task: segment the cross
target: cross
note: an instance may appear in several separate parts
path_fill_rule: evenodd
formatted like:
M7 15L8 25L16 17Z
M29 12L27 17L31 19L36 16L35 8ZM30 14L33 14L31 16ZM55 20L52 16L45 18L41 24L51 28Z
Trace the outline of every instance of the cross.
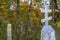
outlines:
M44 23L45 21L45 25L48 25L48 21L52 19L51 15L49 18L48 16L48 12L51 12L51 9L49 9L50 3L48 0L43 0L42 4L43 2L43 8L40 8L41 12L45 13L45 19L42 19L41 22Z
M51 9L49 9L50 4L50 0L42 0L43 6L43 8L40 8L41 12L45 13L45 18L40 21L43 23L45 22L45 24L42 29L41 32L41 40L55 40L55 32L51 25L48 25L48 21L52 19L52 16L48 17L48 12L51 12Z

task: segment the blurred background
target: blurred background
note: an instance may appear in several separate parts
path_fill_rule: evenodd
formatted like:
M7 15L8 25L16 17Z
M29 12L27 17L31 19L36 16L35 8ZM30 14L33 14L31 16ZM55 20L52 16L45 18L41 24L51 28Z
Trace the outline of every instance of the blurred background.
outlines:
M9 22L12 26L12 40L40 40L40 36L41 34L40 33L42 32L40 32L44 24L41 23L41 19L45 18L44 17L44 14L41 12L40 7L41 9L43 5L41 4L42 2L42 0L31 0L31 2L28 0L0 0L0 40L7 40L7 25ZM49 12L48 15L53 17L54 18L50 21L49 22L49 23L54 29L56 33L56 40L60 40L60 0L50 0L50 7L52 10L52 12ZM29 2L30 2L30 3L29 4Z

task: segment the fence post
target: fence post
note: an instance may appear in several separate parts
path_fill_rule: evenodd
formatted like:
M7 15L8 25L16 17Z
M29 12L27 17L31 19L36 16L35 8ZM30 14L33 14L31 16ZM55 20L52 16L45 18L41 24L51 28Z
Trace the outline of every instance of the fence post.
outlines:
M10 24L11 23L7 24L7 40L12 40L12 27L11 29L12 25Z

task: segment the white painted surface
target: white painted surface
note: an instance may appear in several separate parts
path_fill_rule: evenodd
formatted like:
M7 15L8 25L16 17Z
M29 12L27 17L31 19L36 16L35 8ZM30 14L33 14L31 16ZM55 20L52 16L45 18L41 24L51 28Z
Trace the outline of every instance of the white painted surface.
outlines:
M53 26L48 25L44 25L41 31L41 40L55 40L55 32L53 28L51 27Z
M7 27L7 40L12 40L12 29L11 26L12 28L11 24L8 24Z

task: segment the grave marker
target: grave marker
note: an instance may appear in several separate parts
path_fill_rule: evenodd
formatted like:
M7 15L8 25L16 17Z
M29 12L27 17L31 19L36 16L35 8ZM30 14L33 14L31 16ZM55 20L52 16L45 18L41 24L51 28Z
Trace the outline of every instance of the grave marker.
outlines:
M12 32L11 34L12 28L10 27L12 27L10 23L7 25L7 40L12 40Z
M51 25L48 25L48 21L52 19L52 16L48 17L48 12L51 12L51 9L49 9L50 4L50 0L42 0L43 6L43 8L40 8L41 12L45 13L45 19L42 19L41 22L44 23L45 23L45 24L42 29L41 32L41 40L55 40L55 32Z

